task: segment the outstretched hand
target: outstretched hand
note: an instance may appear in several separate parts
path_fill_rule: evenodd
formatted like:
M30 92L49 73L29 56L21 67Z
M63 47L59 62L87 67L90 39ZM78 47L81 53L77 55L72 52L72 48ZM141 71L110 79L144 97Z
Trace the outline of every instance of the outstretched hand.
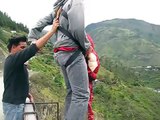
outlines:
M59 26L59 20L58 19L54 19L53 22L52 26L52 30L55 34L56 31Z

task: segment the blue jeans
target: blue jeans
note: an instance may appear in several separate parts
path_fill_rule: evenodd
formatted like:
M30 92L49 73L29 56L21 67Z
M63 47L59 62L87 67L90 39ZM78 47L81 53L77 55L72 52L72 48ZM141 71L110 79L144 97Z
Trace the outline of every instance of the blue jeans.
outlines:
M23 114L24 104L14 105L16 104L4 103L3 101L3 106L4 120L23 120Z

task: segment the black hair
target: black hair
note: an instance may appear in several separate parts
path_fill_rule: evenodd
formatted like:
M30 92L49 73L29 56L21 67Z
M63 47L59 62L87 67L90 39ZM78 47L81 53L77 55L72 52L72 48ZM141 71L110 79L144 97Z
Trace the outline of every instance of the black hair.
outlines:
M20 42L27 42L27 37L25 36L13 36L15 37L11 37L8 41L8 43L7 47L9 52L11 52L11 49L13 45L18 46Z

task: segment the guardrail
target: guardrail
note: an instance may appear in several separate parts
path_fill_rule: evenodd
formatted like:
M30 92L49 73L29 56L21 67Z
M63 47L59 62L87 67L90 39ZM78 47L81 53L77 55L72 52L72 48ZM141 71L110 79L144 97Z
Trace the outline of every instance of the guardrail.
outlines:
M39 102L34 102L36 103L25 103L24 113L23 116L24 120L59 120L59 103L57 102L47 102L43 103Z

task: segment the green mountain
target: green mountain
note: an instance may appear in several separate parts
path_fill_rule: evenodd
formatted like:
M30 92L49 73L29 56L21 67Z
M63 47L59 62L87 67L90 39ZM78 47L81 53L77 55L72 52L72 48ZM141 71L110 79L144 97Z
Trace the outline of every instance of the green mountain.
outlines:
M156 65L160 66L160 60L159 62L160 56L160 26L148 23L144 21L133 19L114 19L112 20L107 20L102 22L91 24L86 27L87 32L90 33L94 40L96 45L96 49L98 52L100 56L107 56L121 62L126 66L139 66Z

